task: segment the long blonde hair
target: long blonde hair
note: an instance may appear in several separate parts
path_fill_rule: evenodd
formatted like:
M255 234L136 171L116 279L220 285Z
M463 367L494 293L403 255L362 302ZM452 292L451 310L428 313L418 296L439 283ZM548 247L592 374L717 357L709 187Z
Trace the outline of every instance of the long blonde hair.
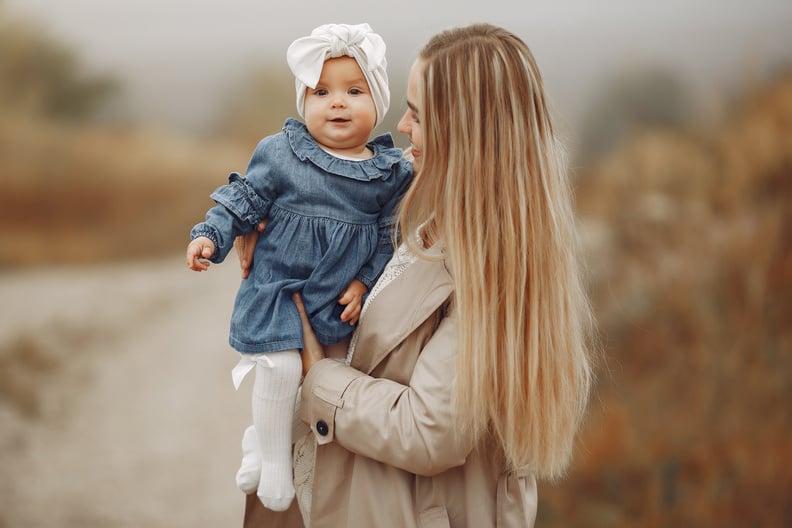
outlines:
M592 379L588 343L591 315L578 264L572 194L565 169L563 150L550 121L539 70L529 49L519 38L502 28L481 24L446 31L432 38L419 55L424 67L419 92L422 102L423 166L400 209L401 236L418 255L427 255L409 234L428 224L445 246L455 283L454 306L458 317L459 339L457 402L461 426L476 439L491 438L500 446L508 469L528 469L545 478L559 477L568 465L575 437L587 404Z

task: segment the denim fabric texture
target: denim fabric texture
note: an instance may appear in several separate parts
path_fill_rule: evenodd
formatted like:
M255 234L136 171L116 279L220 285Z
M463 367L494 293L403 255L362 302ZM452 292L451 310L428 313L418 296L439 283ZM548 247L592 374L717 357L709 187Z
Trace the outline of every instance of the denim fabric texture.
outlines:
M393 253L392 238L396 207L411 181L412 169L388 134L380 135L367 145L375 153L371 159L353 161L337 158L321 149L302 122L288 118L281 133L266 137L256 146L245 175L231 173L228 184L217 189L211 196L217 204L207 212L205 222L195 225L190 234L191 238L206 236L215 243L216 250L210 261L221 263L232 249L235 236L251 232L261 220L268 219L267 228L257 241L251 275L241 282L232 313L229 343L241 353L262 353L302 347L302 332L299 316L291 298L293 292L302 291L304 303L318 338L323 344L333 344L348 336L355 329L339 319L344 307L336 302L344 288L356 277L371 289Z

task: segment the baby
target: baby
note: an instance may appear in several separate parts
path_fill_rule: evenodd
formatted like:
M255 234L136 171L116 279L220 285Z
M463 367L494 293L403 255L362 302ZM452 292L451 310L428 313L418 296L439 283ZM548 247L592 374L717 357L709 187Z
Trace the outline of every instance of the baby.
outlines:
M390 104L384 41L366 25L329 24L316 28L309 36L297 39L288 48L287 61L296 78L297 109L304 122L288 118L282 132L265 138L256 147L244 176L232 172L227 183L211 195L216 204L207 212L205 221L193 227L187 251L187 266L194 271L206 271L210 262L222 262L232 248L234 239L255 229L260 222L267 220L265 232L258 238L251 275L241 285L234 304L229 342L243 356L232 375L237 388L249 370L256 368L253 396L253 421L261 458L261 473L240 469L236 482L245 493L255 489L263 505L278 512L287 509L294 497L291 464L291 428L296 396L301 377L302 332L300 319L291 295L300 291L316 335L323 344L344 348L359 316L363 300L393 253L392 232L396 207L411 181L412 169L387 133L370 140L371 131L381 122Z

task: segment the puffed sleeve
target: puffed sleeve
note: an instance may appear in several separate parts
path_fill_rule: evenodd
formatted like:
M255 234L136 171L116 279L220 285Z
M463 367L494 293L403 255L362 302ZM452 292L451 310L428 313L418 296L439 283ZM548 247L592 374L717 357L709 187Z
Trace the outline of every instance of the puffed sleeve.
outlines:
M214 262L222 262L233 247L233 242L236 237L250 232L263 220L267 218L273 201L278 192L277 171L271 169L276 155L271 146L270 138L266 138L259 143L250 160L245 176L235 172L229 174L228 183L216 189L210 196L217 204L207 212L205 221L194 226L190 234L192 239L201 236L209 237L215 245L216 249L210 260Z
M456 320L453 314L445 317L420 354L408 386L391 380L368 376L357 370L331 359L323 360L313 366L306 377L302 390L301 417L312 429L320 445L334 440L348 450L419 475L430 476L463 464L473 445L456 426L455 385L456 373Z

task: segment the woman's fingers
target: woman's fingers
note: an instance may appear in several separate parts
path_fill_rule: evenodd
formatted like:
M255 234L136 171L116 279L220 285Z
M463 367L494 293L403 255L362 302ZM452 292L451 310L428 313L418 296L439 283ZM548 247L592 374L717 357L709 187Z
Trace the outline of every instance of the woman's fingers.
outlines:
M235 238L234 245L238 258L243 279L249 278L252 266L254 253L257 242L260 235L266 228L268 221L264 220L258 224L256 230L245 235L241 235Z
M301 319L303 334L303 350L302 354L303 370L304 376L314 364L326 357L324 347L318 340L312 328L300 293L295 293L292 297Z

